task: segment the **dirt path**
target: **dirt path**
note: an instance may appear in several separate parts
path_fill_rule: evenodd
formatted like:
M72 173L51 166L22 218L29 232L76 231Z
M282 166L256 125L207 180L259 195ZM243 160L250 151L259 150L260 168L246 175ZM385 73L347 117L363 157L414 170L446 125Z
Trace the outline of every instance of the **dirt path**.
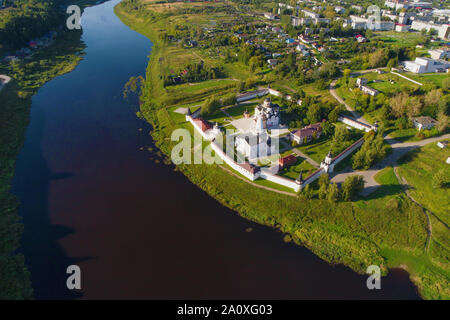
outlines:
M337 79L336 79L331 82L331 83L329 87L329 91L332 96L341 104L342 104L346 107L347 111L351 112L353 117L357 120L366 124L370 123L358 113L337 94L336 87Z

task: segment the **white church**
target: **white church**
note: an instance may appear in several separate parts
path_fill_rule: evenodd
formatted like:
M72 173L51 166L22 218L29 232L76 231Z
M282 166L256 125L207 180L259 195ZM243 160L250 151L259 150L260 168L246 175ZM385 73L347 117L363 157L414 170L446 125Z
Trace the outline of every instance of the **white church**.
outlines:
M278 128L280 121L279 110L279 106L275 104L272 104L270 97L266 97L263 104L259 104L255 107L255 111L254 118L256 122L258 117L262 117L264 128L269 129L274 128Z
M253 160L270 155L276 151L274 146L272 146L270 136L267 129L278 128L280 122L279 111L279 106L272 104L270 98L266 98L263 103L255 107L255 113L253 118L254 124L248 132L240 133L236 138L235 144L237 152L251 160ZM243 116L248 117L247 111Z

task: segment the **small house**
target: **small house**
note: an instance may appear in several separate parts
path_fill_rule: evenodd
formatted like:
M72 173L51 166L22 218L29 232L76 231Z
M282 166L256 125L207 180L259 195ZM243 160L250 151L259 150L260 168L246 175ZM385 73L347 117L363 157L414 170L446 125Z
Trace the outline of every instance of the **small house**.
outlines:
M420 131L423 129L430 129L434 127L436 125L437 121L434 119L428 116L420 116L422 117L417 117L413 119L413 123L414 127L418 129Z

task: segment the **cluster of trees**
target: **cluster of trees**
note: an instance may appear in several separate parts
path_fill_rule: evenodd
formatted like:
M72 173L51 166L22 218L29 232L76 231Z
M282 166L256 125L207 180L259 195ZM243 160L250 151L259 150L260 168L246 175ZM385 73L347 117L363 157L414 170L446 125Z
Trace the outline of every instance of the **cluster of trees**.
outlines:
M222 67L212 67L205 65L202 60L200 63L192 63L187 65L180 73L179 77L174 77L173 75L165 76L163 80L164 86L172 85L176 83L195 82L204 81L206 80L222 78L226 76L224 72ZM175 78L179 81L174 81Z
M361 148L356 152L352 158L352 168L356 170L358 169L365 170L369 169L373 164L386 157L386 156L390 150L390 146L384 143L383 135L379 131L376 135L373 131L369 131L365 136L364 142Z
M231 94L226 96L225 96L221 99L215 96L210 97L209 99L205 100L201 108L201 115L205 117L212 115L222 107L224 106L228 106L236 104L236 96L235 94Z
M336 183L330 182L329 175L325 173L320 176L318 180L318 185L319 187L317 195L318 195L319 199L325 199L332 202L342 201L349 201L354 199L363 191L365 182L362 176L358 175L354 175L348 176L342 184L340 189ZM313 191L308 184L302 191L305 197L309 199L313 197Z
M42 36L42 35L63 22L64 17L63 12L57 7L63 0L16 0L11 8L1 14L0 25L0 38L1 40L0 47L3 51L12 50L25 46L31 39Z
M321 84L319 89L323 90L327 88L329 80L340 76L341 74L340 70L334 62L327 62L320 66L316 65L315 61L310 57L297 60L295 54L291 53L282 58L278 58L278 63L274 71L274 75L278 78L283 77L281 78L289 77L297 80L298 86L316 81Z
M332 143L331 150L333 155L337 155L348 147L356 140L361 137L361 134L359 130L353 129L351 130L347 129L347 127L343 125L340 125L335 127Z
M294 128L298 128L310 124L319 122L323 120L327 120L330 122L337 122L338 114L342 108L331 102L323 103L318 98L309 96L297 95L299 96L294 96L287 108L282 111L285 122L289 123L289 127ZM302 99L302 105L297 104L298 99Z

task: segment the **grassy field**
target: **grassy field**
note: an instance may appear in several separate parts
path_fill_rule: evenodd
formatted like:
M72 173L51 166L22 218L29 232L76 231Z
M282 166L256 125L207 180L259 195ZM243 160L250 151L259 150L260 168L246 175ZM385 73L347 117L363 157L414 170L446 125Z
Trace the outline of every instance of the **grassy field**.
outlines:
M316 199L306 200L301 194L297 197L280 194L251 186L246 182L236 178L217 166L204 164L195 166L181 165L176 168L184 174L195 184L224 205L234 210L247 219L266 225L278 228L282 232L289 234L295 243L305 246L324 260L334 264L343 263L359 273L364 273L368 265L380 265L385 274L389 268L405 265L423 297L450 299L450 285L448 272L434 259L423 258L425 244L427 236L426 227L427 223L421 208L412 202L402 193L388 193L380 189L369 197L352 202L338 202L331 205L329 201ZM147 69L146 87L142 96L141 114L153 125L152 137L163 153L170 154L173 143L167 139L173 130L186 124L177 122L166 109L162 109L160 102L165 96L159 85L159 69L156 63L167 45L158 40L158 28L167 23L165 18L142 20L122 11L120 5L115 9L122 20L152 40L155 45L152 50L152 58ZM329 150L328 146L318 147L317 153ZM268 184L264 179L256 182ZM428 254L433 255L436 249Z
M442 188L435 188L432 184L433 176L441 169L446 177L446 181L450 182L450 165L445 162L450 155L450 148L441 149L434 143L421 148L421 149L413 151L403 158L399 163L401 163L399 170L401 176L405 178L411 187L410 192L415 199L441 219L445 224L450 225L450 188L446 187Z
M304 158L298 157L297 158L297 162L294 164L285 168L277 174L279 175L289 179L296 180L299 176L300 172L303 172L303 178L305 178L315 171L318 168L316 168L307 162Z
M386 42L384 43L396 45L401 47L412 46L416 45L418 41L422 40L422 35L418 32L403 32L401 33L393 31L382 31L378 32L375 32L372 40L381 41Z
M404 75L410 78L423 84L430 83L432 83L439 87L442 87L443 81L444 79L449 77L449 75L445 73L437 73L417 74L406 72L408 73L404 73Z

